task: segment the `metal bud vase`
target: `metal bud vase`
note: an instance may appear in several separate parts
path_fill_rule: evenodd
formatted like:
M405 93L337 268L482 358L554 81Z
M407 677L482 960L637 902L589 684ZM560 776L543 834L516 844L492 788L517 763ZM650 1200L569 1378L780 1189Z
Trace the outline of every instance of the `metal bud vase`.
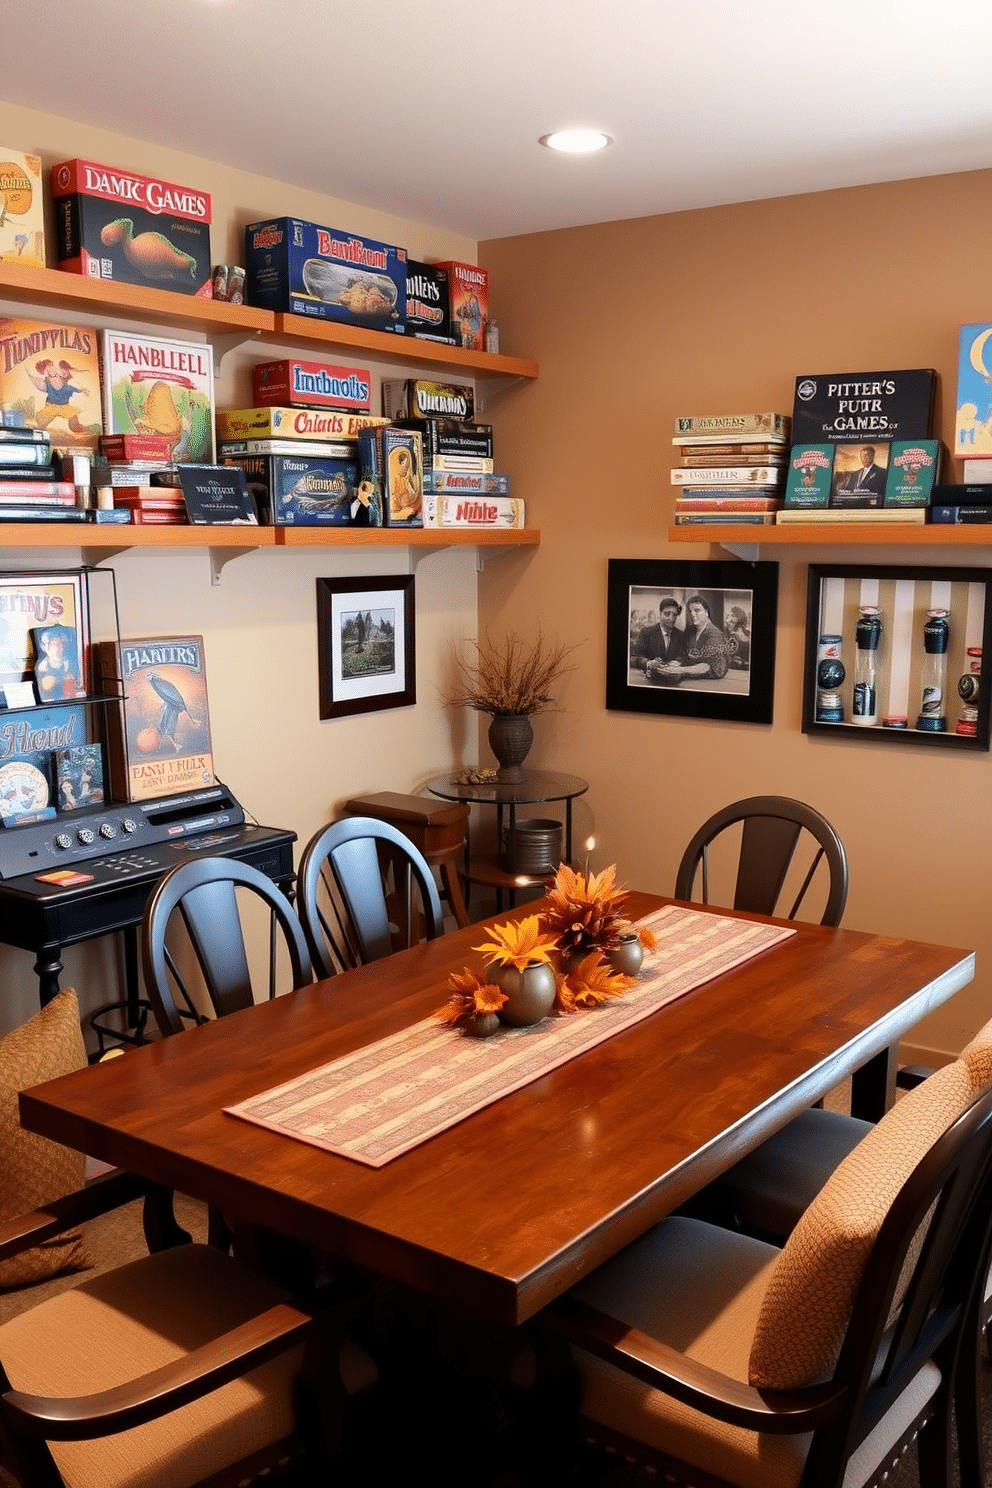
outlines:
M614 972L632 977L636 976L640 970L643 962L643 950L636 932L621 937L619 944L606 953L606 959Z
M489 745L499 764L499 777L504 780L517 780L523 777L522 765L533 743L533 730L529 715L495 714L492 718L488 732Z
M554 1004L557 987L554 971L548 963L534 961L522 969L512 966L492 965L487 970L487 978L507 995L507 1000L498 1013L504 1022L513 1026L527 1026L538 1023L549 1014Z

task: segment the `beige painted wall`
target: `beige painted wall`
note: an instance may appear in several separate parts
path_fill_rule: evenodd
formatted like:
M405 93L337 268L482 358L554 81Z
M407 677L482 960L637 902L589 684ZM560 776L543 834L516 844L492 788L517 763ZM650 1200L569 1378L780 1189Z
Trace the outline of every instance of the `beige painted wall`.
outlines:
M490 267L501 336L541 361L541 380L494 411L501 462L513 472L543 535L540 550L519 553L485 573L480 588L480 627L536 628L582 640L581 663L563 693L564 710L538 721L534 761L573 770L591 781L576 821L597 836L593 867L616 861L624 882L670 893L681 849L703 818L728 800L770 791L811 801L835 823L848 849L852 884L845 925L978 949L978 980L919 1027L918 1044L953 1052L992 1014L992 920L987 911L992 855L987 826L992 793L992 760L987 753L956 755L933 748L806 736L800 731L807 562L988 566L987 548L774 548L762 554L781 563L774 725L765 727L606 712L604 704L607 562L608 558L720 558L720 549L669 544L671 432L675 415L790 408L797 373L926 366L940 371L938 434L952 435L959 322L989 318L988 245L992 232L992 172L979 172L747 204L483 243L478 260Z
M318 716L314 581L319 576L404 574L411 571L417 550L397 549L258 552L226 564L218 587L211 586L207 552L135 550L115 558L122 631L132 636L190 632L205 636L216 770L258 822L295 829L303 843L349 796L375 789L409 790L459 757L466 763L476 759L474 736L463 715L446 712L437 696L450 642L475 633L477 594L475 551L470 548L426 553L416 565L418 703L412 708L322 722ZM215 261L241 261L244 224L264 216L290 213L405 245L411 255L475 259L475 242L281 183L0 102L0 141L41 154L46 165L77 155L208 190L213 198L212 246ZM72 981L89 1009L118 996L118 948L113 938L66 951L64 985ZM0 1032L24 1020L38 1005L31 955L0 947ZM278 346L240 347L225 358L217 390L219 407L250 404L250 363L279 356ZM15 569L74 565L80 561L79 549L0 549L0 568ZM411 376L409 367L371 364L374 375ZM0 313L30 315L30 308L0 302ZM328 354L328 359L370 365L366 359ZM68 311L62 319L103 322Z

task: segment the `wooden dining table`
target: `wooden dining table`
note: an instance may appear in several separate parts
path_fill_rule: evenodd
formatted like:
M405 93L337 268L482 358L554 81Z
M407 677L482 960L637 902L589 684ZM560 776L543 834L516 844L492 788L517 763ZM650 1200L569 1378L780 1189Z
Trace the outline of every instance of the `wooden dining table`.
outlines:
M507 1324L523 1322L687 1199L776 1129L860 1068L883 1076L901 1035L973 978L975 957L969 952L896 937L798 924L794 936L660 1008L638 1023L376 1169L239 1119L225 1109L425 1018L446 1003L449 972L482 965L479 924L26 1091L19 1098L24 1127L215 1205L223 1212L407 1284L472 1318ZM627 909L635 918L671 901L632 892Z

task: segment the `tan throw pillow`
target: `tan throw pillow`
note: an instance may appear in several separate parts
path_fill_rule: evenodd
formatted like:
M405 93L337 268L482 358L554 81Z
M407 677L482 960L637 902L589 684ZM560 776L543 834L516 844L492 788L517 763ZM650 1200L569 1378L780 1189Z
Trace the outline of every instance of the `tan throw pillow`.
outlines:
M0 1221L12 1220L84 1185L85 1155L23 1130L19 1122L17 1092L87 1065L76 993L67 987L27 1023L0 1039L0 1160L5 1178L0 1189ZM61 1272L84 1269L94 1264L84 1249L79 1231L71 1231L0 1263L0 1287L11 1287L39 1280Z
M898 1101L840 1165L798 1222L776 1263L757 1321L749 1362L749 1382L757 1388L794 1389L831 1377L849 1320L851 1307L871 1246L896 1195L930 1147L968 1105L973 1093L967 1071L959 1060L939 1070Z

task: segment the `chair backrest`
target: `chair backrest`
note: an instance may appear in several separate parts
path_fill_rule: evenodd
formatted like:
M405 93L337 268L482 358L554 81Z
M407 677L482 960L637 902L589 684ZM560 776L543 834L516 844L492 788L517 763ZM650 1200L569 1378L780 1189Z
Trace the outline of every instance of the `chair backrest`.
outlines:
M166 931L174 911L178 910L214 1011L218 1017L252 1005L255 1000L245 939L236 893L239 888L250 892L267 906L269 915L268 997L275 996L278 948L277 931L281 931L288 955L293 990L312 982L313 973L304 933L287 897L271 880L251 866L228 858L206 856L172 868L157 884L146 906L141 929L142 966L146 988L162 1035L181 1032L185 1020L203 1021L175 956L166 945ZM176 992L183 1003L182 1011L176 1000Z
M336 821L319 831L308 844L301 857L297 883L297 905L317 975L332 976L336 969L379 960L399 948L394 937L394 925L401 946L416 941L419 923L413 893L416 884L425 936L431 940L443 932L443 917L437 888L429 865L414 844L391 824L374 818L357 816ZM393 909L391 917L384 875L391 872L394 886Z
M768 1286L751 1349L750 1380L760 1389L800 1389L826 1378L846 1391L846 1405L836 1421L816 1434L810 1451L824 1482L840 1481L844 1461L930 1360L945 1380L951 1379L960 1352L963 1368L975 1369L978 1314L992 1241L992 1086L969 1100L970 1084L963 1066L946 1066L900 1101L840 1167L804 1215L782 1253Z
M691 901L698 869L702 868L702 897L696 902L709 903L708 847L721 832L741 822L742 830L733 908L760 914L774 915L804 832L812 836L812 857L785 918L796 918L821 862L825 861L829 877L826 906L819 923L834 927L840 924L847 898L848 876L846 853L838 834L820 813L802 802L779 796L758 796L737 801L714 814L700 827L684 851L677 875L674 898ZM802 858L797 861L798 873L802 873Z

